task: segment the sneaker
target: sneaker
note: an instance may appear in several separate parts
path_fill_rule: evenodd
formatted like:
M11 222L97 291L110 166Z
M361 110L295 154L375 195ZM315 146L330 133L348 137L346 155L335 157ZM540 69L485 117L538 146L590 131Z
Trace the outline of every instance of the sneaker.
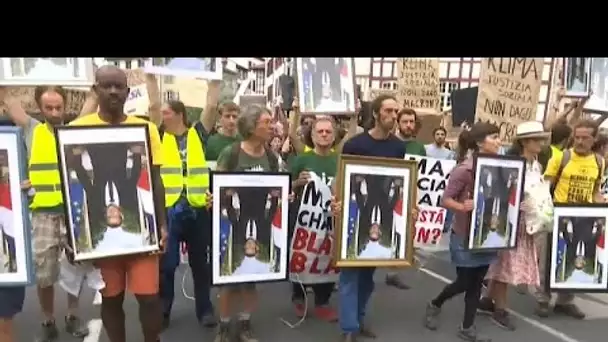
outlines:
M217 329L216 335L214 339L214 342L231 342L232 340L230 334L230 322L220 322Z
M569 316L576 319L583 319L587 316L574 304L556 304L553 309L554 313Z
M548 317L550 312L549 307L549 303L545 303L539 302L537 305L537 306L534 311L535 314L539 317L543 318L547 318Z
M46 322L42 323L41 330L35 341L38 342L52 342L58 339L59 333L56 325L54 321L49 321L51 322Z
M314 309L314 313L315 317L321 320L328 322L336 322L338 319L338 315L336 311L337 310L335 310L329 306L325 305L321 306L316 306Z
M513 331L516 329L515 326L512 322L508 314L505 310L501 309L496 309L498 310L495 310L491 317L492 322L493 322L500 327L505 329L508 330Z
M427 329L432 330L437 330L437 329L439 325L439 320L438 318L441 311L441 308L437 307L431 303L428 303L426 309L424 320L424 325Z
M306 306L302 303L294 303L294 309L295 313L298 318L303 318L306 314Z
M461 339L465 341L472 342L491 342L491 339L480 335L477 332L476 327L472 326L466 329L462 328L462 326L461 326L458 331L457 336Z
M478 313L487 315L491 315L495 312L495 307L494 303L491 298L486 297L482 297L480 300L477 310Z
M391 274L386 276L385 281L385 282L388 286L392 286L399 289L404 290L410 289L410 286L408 285L402 280L401 279L398 274Z
M238 337L237 341L242 342L258 342L258 339L254 337L254 334L252 328L251 321L249 320L240 320L239 323L239 330Z
M66 332L73 336L73 337L82 338L86 337L89 333L88 326L81 321L78 316L71 315L65 316L65 328Z

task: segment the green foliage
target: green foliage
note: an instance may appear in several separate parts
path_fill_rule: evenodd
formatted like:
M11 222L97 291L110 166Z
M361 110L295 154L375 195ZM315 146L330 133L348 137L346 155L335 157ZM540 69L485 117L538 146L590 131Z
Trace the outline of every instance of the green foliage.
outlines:
M189 122L192 123L199 121L202 111L203 113L203 108L186 106L186 115Z

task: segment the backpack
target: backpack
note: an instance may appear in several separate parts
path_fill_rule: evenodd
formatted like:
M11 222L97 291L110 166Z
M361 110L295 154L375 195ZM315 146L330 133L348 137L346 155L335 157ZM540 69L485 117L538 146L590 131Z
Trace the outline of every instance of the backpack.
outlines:
M571 158L571 149L567 149L563 151L563 155L557 172L554 181L551 185L550 192L553 197L554 195L555 189L564 169L569 162ZM603 177L602 170L602 166L604 162L602 157L599 154L595 153L594 154L598 168L598 177L595 183L593 193L597 192L597 187L601 186L601 182Z
M234 142L231 146L230 154L227 163L226 171L234 171L238 166L238 160L241 150L240 146L240 142ZM265 148L265 152L268 159L270 170L272 172L279 172L279 163L278 159L272 152Z

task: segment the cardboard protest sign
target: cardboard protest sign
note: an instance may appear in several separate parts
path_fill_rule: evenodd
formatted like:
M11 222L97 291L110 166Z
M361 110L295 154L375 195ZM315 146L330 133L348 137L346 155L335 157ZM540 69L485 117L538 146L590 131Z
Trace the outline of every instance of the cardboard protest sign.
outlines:
M397 92L396 90L384 89L370 89L370 92L369 101L373 101L376 98L381 95L388 95L395 96L396 98Z
M405 108L411 108L425 113L441 113L440 102L439 58L399 58L397 62L397 82L398 86L397 99L398 103Z
M124 113L128 115L148 115L148 110L150 103L146 84L142 84L130 87L130 91L124 106Z
M129 87L131 87L146 83L146 74L143 69L127 69L125 70L124 70L127 76L127 82Z
M19 99L24 110L28 113L39 113L40 111L35 101L35 87L8 87L6 98L12 98ZM79 114L86 99L87 91L72 89L64 89L66 93L65 109L66 113L75 114ZM6 103L0 100L0 112L3 113L8 110Z
M445 209L440 206L442 196L446 186L451 170L456 166L456 161L452 160L447 160L411 155L406 155L404 159L415 160L418 162L418 180L417 185L418 199L417 203L419 210L418 218L415 224L416 230L414 244L415 248L430 249L437 249L441 239L447 213Z
M489 122L497 125L500 129L500 137L503 143L510 143L515 135L515 128L519 123L536 119L536 113L538 109L538 103L542 80L542 73L544 65L544 58L505 57L498 58L483 58L481 68L479 83L479 91L477 100L475 121Z
M241 95L237 97L238 99L238 105L242 108L249 105L259 105L265 108L267 104L267 100L265 95Z
M338 279L338 270L332 266L333 247L335 242L332 234L333 230L329 207L331 196L331 191L325 179L318 176L314 172L310 172L311 178L303 190L300 201L300 205L297 215L291 245L290 267L290 280L308 284L334 282Z

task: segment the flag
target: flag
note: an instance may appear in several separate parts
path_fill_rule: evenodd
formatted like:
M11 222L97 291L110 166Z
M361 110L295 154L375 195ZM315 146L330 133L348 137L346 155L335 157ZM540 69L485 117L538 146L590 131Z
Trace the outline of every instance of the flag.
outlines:
M605 267L606 259L608 256L605 249L605 230L602 230L602 231L598 240L596 250L596 256L597 262L601 264Z
M72 230L74 235L75 240L79 240L80 235L84 222L86 206L85 202L86 200L85 191L83 186L78 180L74 172L72 172L70 176L69 193L70 204L71 212ZM74 241L75 245L78 241Z
M483 225L483 221L485 208L485 199L486 201L483 191L484 187L480 187L480 190L478 190L478 198L475 207L476 222L477 224L475 228L480 227L480 229ZM480 240L484 237L483 236L480 231L475 233L479 233L479 238L478 245L480 245L484 242Z
M557 240L557 249L556 254L557 252L556 263L556 280L561 281L565 280L565 271L566 247L567 245L565 239L559 234Z
M9 183L0 183L0 225L2 229L2 233L10 236L14 236L13 223L12 202L11 198L10 185Z
M223 212L220 216L220 264L223 264L228 256L229 250L229 244L231 232L231 225L230 221L228 217Z
M154 219L154 204L153 195L151 191L150 180L150 176L148 171L146 168L142 168L137 184L137 189L139 201L140 215L140 220L148 230L149 234L153 234L155 230Z
M406 222L404 217L403 216L402 212L403 202L402 198L399 198L396 203L394 209L393 214L394 216L393 221L395 226L395 230L398 234L405 235L406 229Z
M349 206L348 225L348 233L347 244L351 246L352 240L355 236L358 229L359 214L359 210L355 195L353 195L350 202Z
M273 218L271 225L272 239L275 247L281 249L285 247L286 233L282 226L282 210L280 205L279 205Z

